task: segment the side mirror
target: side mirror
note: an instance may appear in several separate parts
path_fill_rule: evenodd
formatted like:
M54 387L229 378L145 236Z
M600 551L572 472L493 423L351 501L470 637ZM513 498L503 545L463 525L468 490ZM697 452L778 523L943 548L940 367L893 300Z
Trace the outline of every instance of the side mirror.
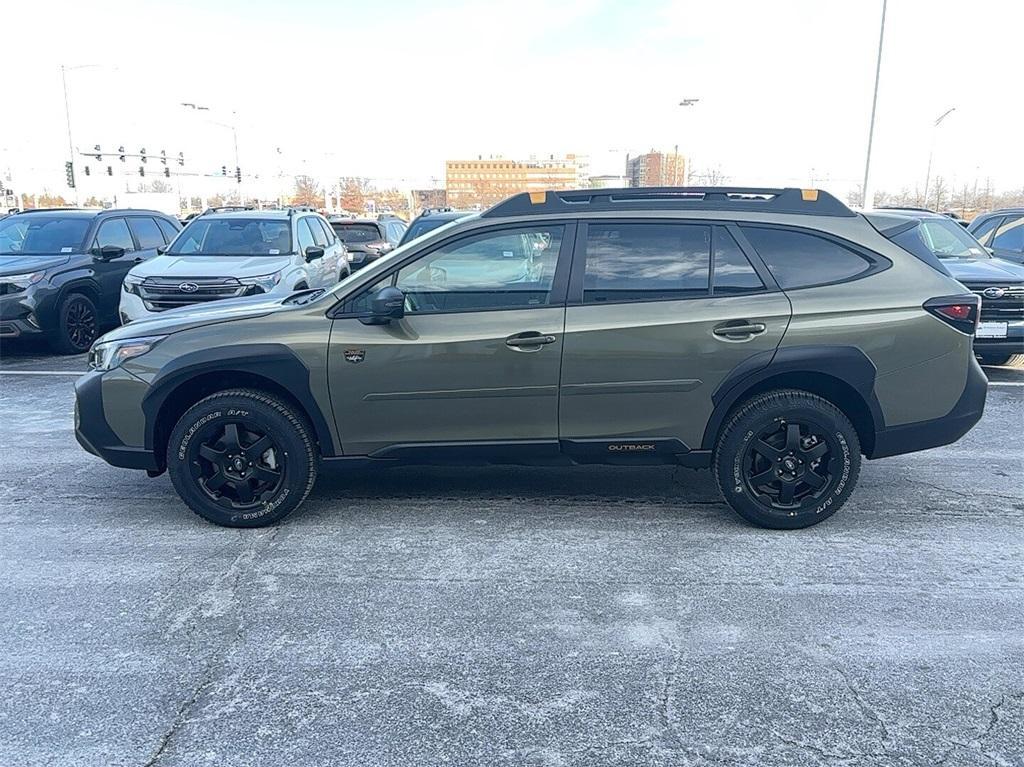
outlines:
M387 286L378 290L371 301L371 311L369 316L361 319L365 324L374 325L388 324L390 321L404 318L405 293L401 290L392 286Z
M315 246L308 246L305 250L305 258L307 262L322 258L325 254L325 250L323 247Z
M126 251L123 247L111 245L107 245L100 247L95 247L90 251L97 260L105 262L119 258L125 255Z

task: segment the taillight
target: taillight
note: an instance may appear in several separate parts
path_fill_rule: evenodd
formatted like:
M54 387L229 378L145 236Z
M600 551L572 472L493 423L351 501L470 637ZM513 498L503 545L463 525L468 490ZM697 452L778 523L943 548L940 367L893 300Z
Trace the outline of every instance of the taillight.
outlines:
M980 314L980 297L974 294L963 294L959 295L933 298L924 303L923 308L956 329L970 335L975 333Z

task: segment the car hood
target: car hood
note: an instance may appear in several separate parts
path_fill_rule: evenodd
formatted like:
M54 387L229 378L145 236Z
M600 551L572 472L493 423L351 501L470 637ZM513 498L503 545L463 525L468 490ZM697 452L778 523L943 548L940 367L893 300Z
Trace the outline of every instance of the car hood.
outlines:
M941 260L954 278L962 282L994 284L1024 282L1024 266L997 258L976 259L966 258L946 258Z
M190 278L205 277L247 277L264 275L279 271L290 265L291 256L184 256L165 254L144 261L132 268L131 274L141 278L153 276Z
M36 255L32 256L24 255L0 255L0 275L9 275L40 271L64 265L70 260L69 255Z
M282 304L283 298L270 299L266 296L249 297L219 301L213 301L201 306L188 306L162 312L157 316L132 322L108 332L98 341L105 341L170 334L196 327L224 322L257 317L280 311L292 311L299 307Z

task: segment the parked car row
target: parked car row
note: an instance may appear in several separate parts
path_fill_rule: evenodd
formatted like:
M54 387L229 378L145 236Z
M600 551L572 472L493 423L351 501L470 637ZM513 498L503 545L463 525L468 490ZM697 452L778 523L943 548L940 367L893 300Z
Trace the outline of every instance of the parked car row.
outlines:
M184 230L176 219L152 210L110 210L56 209L24 211L0 220L0 338L45 337L58 353L85 353L105 328L155 316L162 312L227 298L283 297L305 289L328 288L350 275L353 269L343 241L324 217L309 209L265 210L214 208L189 220Z

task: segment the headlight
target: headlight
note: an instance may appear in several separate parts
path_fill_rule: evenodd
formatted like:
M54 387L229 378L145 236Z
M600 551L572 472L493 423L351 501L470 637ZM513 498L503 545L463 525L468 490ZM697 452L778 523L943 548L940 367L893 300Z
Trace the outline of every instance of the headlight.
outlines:
M45 272L40 271L36 272L0 276L0 285L9 285L19 290L23 290L41 280L44 276Z
M268 293L272 291L277 284L281 281L282 274L280 271L271 274L252 277L239 278L239 282L252 288L258 288L258 291L247 291L248 293L259 292Z
M137 295L141 295L139 287L145 279L133 275L129 273L124 277L123 288L125 292Z
M102 371L112 370L125 362L148 352L160 341L167 336L152 336L148 337L125 339L98 343L94 345L89 354L89 365L92 369Z

